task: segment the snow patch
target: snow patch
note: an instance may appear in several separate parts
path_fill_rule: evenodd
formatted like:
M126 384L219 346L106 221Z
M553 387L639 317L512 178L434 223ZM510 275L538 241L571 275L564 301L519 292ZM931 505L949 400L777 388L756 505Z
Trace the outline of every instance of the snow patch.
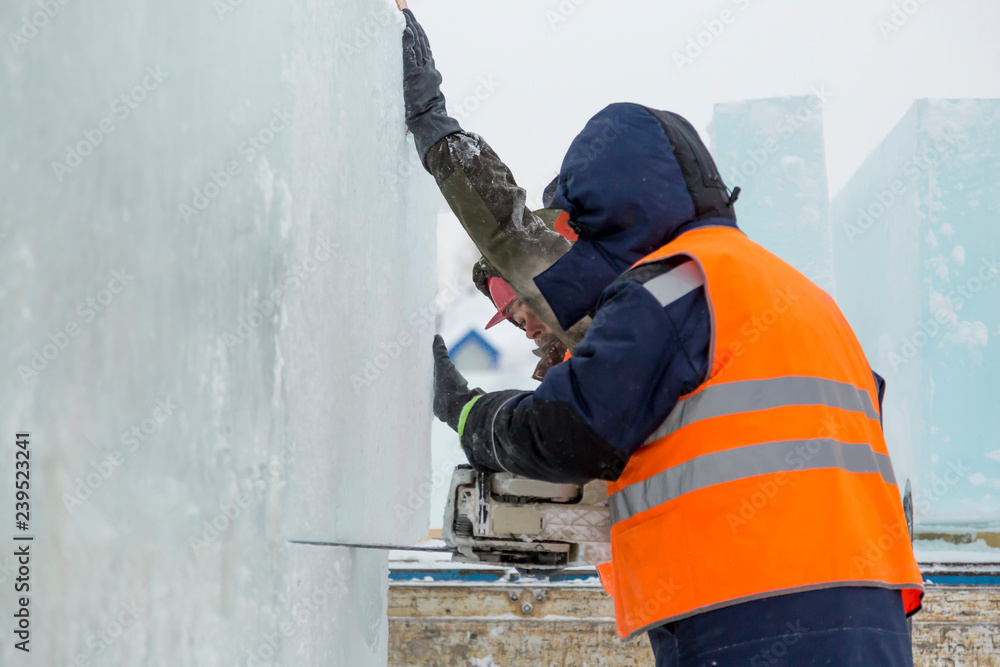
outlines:
M941 562L960 563L1000 563L1000 549L989 546L981 539L965 544L957 544L943 540L926 540L916 539L914 543L914 552L918 562L923 563Z
M271 209L274 193L274 185L275 177L274 172L265 156L261 156L258 162L255 180L257 187L259 187L263 196L265 214L269 214Z
M945 320L950 326L955 326L958 321L958 317L951 302L945 294L931 290L929 297L929 310L934 319L938 321Z
M959 266L964 266L966 259L966 253L964 247L960 245L956 245L953 249L951 255L952 261Z
M293 215L292 210L293 198L287 180L282 177L277 182L275 187L281 193L281 207L279 223L279 232L282 239L288 238L293 226Z
M966 321L962 321L956 329L945 335L945 341L952 342L972 349L985 348L988 344L989 334L989 330L986 324L980 321L972 322Z

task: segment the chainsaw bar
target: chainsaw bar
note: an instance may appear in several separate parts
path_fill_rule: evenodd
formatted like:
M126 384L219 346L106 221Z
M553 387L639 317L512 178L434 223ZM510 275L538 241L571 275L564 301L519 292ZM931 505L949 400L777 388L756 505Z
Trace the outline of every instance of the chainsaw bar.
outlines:
M440 552L455 553L452 549L445 547L416 547L392 545L376 544L342 543L315 541L293 540L288 540L289 543L316 546L355 548L366 549L389 550L430 552Z

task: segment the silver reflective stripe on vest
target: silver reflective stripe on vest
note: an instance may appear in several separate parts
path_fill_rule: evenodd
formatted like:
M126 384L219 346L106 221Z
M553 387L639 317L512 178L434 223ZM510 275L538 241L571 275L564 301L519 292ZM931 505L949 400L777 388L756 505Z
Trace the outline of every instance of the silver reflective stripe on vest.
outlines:
M659 302L664 307L688 294L694 290L705 285L704 276L696 261L689 260L671 270L642 284Z
M649 444L683 427L698 421L720 416L790 406L820 405L863 413L870 419L879 418L869 394L849 384L821 378L791 376L759 380L750 380L714 385L686 399L679 401L664 422L643 444Z
M889 456L874 452L868 444L849 444L830 439L812 439L773 442L747 446L703 455L624 488L608 497L612 523L618 522L696 490L723 483L762 475L811 469L838 468L851 473L879 473L888 484L896 484Z

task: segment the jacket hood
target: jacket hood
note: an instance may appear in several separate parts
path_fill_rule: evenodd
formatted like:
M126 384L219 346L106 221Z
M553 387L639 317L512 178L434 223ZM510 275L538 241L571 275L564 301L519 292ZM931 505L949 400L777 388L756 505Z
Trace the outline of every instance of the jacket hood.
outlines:
M653 110L633 103L611 104L592 118L572 143L564 159L557 179L545 191L545 206L569 212L571 228L580 236L568 253L533 280L566 330L593 310L605 288L637 261L692 228L714 225L736 226L736 219L727 190L708 151L691 124L673 112Z

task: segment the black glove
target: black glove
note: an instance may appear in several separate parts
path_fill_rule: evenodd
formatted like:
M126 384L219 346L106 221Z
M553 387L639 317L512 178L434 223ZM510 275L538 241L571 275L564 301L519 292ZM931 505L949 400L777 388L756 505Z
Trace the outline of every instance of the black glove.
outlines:
M425 156L432 146L445 136L462 130L458 122L447 115L445 99L440 89L442 78L435 66L426 34L408 8L403 11L406 23L402 38L405 115L407 125L414 138L422 162L426 169Z
M436 335L433 343L434 365L434 394L433 407L435 416L457 431L460 417L462 410L467 403L474 398L485 393L481 389L469 390L467 381L456 369L448 354L448 350L441 335Z

